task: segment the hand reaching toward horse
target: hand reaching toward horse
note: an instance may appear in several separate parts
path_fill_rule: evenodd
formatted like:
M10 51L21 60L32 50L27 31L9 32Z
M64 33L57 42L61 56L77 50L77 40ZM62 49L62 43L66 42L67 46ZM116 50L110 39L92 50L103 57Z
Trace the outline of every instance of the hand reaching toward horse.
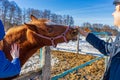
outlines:
M87 37L87 36L89 32L89 31L84 30L79 27L78 30L80 34L86 37Z
M19 48L17 44L13 44L11 47L11 51L10 52L13 59L18 58L19 58Z

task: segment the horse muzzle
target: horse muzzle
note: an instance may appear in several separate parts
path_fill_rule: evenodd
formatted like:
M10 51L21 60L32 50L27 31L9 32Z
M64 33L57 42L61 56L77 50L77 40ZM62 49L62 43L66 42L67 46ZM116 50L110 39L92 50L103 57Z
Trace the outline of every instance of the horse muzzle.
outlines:
M72 41L76 41L77 40L77 36L79 32L78 33L78 28L74 28L76 29L73 29L71 33L72 39Z

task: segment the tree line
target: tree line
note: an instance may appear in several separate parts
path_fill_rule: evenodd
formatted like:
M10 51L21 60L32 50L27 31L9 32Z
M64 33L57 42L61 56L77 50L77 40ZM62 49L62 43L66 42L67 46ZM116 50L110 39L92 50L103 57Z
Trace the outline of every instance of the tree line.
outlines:
M37 17L38 18L46 18L58 24L60 24L72 26L74 25L74 21L72 16L68 15L60 15L53 13L49 10L42 10L44 11L40 10L31 8L26 9L22 9L13 1L9 2L8 0L0 0L0 19L2 20L5 27L5 31L6 30L15 25L19 25L24 23L30 21L30 15L33 15Z

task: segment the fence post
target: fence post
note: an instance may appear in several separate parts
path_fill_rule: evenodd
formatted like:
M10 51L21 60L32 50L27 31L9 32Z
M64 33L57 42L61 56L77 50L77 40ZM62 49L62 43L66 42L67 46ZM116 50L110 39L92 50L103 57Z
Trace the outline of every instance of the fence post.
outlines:
M42 50L42 54L44 54L45 58L44 56L44 64L42 70L42 80L50 80L51 74L51 57L50 50L51 52L50 47L46 46L47 47L43 47ZM42 55L42 56L43 56L44 55Z
M77 46L76 53L79 53L79 40L80 34L78 34L77 37Z
M40 68L42 68L44 64L45 56L42 51L42 48L40 48Z

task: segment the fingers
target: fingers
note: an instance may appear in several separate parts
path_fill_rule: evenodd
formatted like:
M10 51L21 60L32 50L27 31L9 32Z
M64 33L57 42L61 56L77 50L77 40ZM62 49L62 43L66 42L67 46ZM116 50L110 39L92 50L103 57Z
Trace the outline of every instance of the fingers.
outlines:
M15 47L13 48L16 52L17 55L19 52L19 48L17 44L12 45Z
M12 45L11 46L11 51L10 52L12 57L14 58L18 58L19 56L19 50L20 50L19 46L15 43Z
M11 46L11 50L19 50L19 46L15 43L12 45Z

